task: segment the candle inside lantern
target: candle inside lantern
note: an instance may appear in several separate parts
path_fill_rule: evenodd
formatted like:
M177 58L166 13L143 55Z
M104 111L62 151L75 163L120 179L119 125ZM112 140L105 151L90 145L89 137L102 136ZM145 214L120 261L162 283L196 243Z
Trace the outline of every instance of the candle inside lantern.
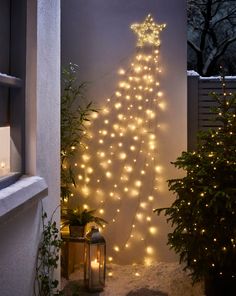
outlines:
M6 163L3 161L1 161L0 164L0 176L3 176L8 173L8 168L6 167Z
M99 263L96 258L95 260L91 261L91 277L93 285L95 285L99 284Z
M10 144L11 140L10 133L10 128L8 125L7 127L3 126L5 127L0 127L0 137L1 141L0 150L0 177L7 175L9 172L10 174Z

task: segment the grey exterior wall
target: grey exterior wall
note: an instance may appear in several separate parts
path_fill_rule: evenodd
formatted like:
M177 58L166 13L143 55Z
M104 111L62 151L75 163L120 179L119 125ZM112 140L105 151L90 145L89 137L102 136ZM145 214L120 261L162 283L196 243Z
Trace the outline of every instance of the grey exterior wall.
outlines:
M44 200L44 207L49 216L59 203L60 189L60 116L60 4L60 0L28 0L27 15L27 63L26 86L26 174L31 175L37 175L45 179L48 187L48 194ZM34 281L36 262L36 255L41 232L41 205L40 198L32 196L29 201L23 203L16 208L0 218L0 231L2 236L0 246L0 296L6 296L20 295L23 296L32 296ZM54 219L59 223L59 215L58 211ZM6 197L6 202L10 201Z
M163 207L171 204L173 197L168 191L166 180L178 176L179 172L170 164L182 151L187 149L187 120L186 43L186 12L185 1L159 0L98 0L62 0L62 66L66 66L70 62L79 64L79 81L88 81L89 99L92 99L101 110L104 106L107 98L113 94L120 79L117 74L117 70L122 67L127 69L135 55L136 35L129 29L132 23L142 23L147 15L151 13L157 23L166 23L167 27L161 34L160 64L163 71L160 77L160 83L166 104L166 109L157 113L157 120L163 128L159 132L157 136L158 144L158 164L164 168L159 179L160 189L156 195L153 207ZM150 226L155 227L157 233L153 235L149 233L149 229L144 222L140 227L140 233L147 238L145 242L139 242L127 252L122 247L122 251L118 253L113 250L117 240L123 247L125 238L129 236L132 226L131 221L135 219L135 211L139 205L131 205L127 202L122 202L122 219L117 224L112 222L117 207L109 197L108 184L102 184L101 186L105 193L106 200L104 218L110 222L103 232L107 240L108 255L113 257L115 263L125 264L134 262L143 263L146 257L150 258L145 247L149 246L153 248L152 260L163 261L170 261L177 260L173 252L169 251L166 245L169 228L164 217L157 218L152 209L148 212L152 219ZM98 210L101 205L98 195L92 194L86 198L76 189L75 196L79 196L80 204L84 203ZM91 150L95 149L90 155L96 154L95 147L91 145ZM81 165L80 156L74 161ZM96 172L92 177L96 180ZM145 194L140 198L146 198Z

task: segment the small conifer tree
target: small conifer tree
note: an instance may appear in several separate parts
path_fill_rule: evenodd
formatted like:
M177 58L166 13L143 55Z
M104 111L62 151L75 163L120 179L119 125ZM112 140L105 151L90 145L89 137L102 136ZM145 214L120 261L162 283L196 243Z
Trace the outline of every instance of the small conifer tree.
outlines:
M216 115L216 119L219 124L219 128L201 132L198 137L198 145L196 151L190 152L183 152L181 156L173 163L177 168L186 171L186 175L183 178L168 180L169 189L175 193L177 197L173 204L168 208L156 209L157 215L164 211L168 221L172 223L173 231L168 234L168 243L175 252L180 255L180 262L185 263L185 269L189 269L194 281L199 280L208 276L227 278L236 278L236 94L227 93L224 78L222 80L223 90L221 94L212 93L213 99L217 102L217 106L211 111Z

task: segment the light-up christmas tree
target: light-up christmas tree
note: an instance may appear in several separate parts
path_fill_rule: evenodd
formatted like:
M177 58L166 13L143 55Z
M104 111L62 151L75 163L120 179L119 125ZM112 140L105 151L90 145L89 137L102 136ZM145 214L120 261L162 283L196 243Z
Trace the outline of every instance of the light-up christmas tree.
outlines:
M168 236L168 243L180 257L180 262L184 263L186 269L190 270L193 281L205 279L207 296L221 296L226 295L231 296L236 295L236 136L236 94L227 93L224 77L222 83L222 92L219 94L213 93L214 104L216 107L212 110L212 114L216 119L219 128L215 129L210 129L199 134L198 139L198 144L196 150L192 152L183 152L174 163L177 168L186 171L186 175L182 178L169 180L169 189L176 194L176 199L170 207L165 209L156 209L157 213L164 211L169 221L174 226L172 231Z
M116 91L113 96L107 99L106 106L98 113L89 129L89 139L81 161L78 165L80 169L78 191L79 196L84 198L84 208L92 200L93 206L98 208L100 213L109 221L108 231L112 232L115 242L112 247L114 254L122 250L132 252L132 248L142 244L147 264L153 254L153 247L145 244L146 235L155 235L156 229L151 220L153 204L158 188L158 176L162 168L158 165L158 143L157 139L158 121L158 112L165 107L162 93L158 79L161 71L159 63L160 32L165 28L165 24L157 25L149 14L142 24L132 24L131 29L138 35L137 50L129 69L120 69L119 73L122 79L119 83ZM122 237L117 235L119 229L129 228L127 234ZM140 231L140 225L145 225L147 232ZM131 210L127 216L127 208Z

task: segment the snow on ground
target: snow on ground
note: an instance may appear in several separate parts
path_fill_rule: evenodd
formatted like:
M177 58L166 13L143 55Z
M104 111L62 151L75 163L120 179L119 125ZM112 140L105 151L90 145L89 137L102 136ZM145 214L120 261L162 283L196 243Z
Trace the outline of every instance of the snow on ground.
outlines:
M198 283L193 286L192 285L190 277L183 271L181 266L177 263L157 263L150 266L136 265L122 265L108 264L107 271L106 286L104 291L100 293L96 293L95 295L104 296L204 296L202 283ZM76 291L76 279L81 278L81 276L78 271L70 275L70 280L69 284L65 279L62 279L62 286L66 288L66 296L75 295L84 296L89 294L82 288L78 288L78 294L69 292L70 285L73 286L74 291ZM82 281L77 283L77 286L81 285Z

